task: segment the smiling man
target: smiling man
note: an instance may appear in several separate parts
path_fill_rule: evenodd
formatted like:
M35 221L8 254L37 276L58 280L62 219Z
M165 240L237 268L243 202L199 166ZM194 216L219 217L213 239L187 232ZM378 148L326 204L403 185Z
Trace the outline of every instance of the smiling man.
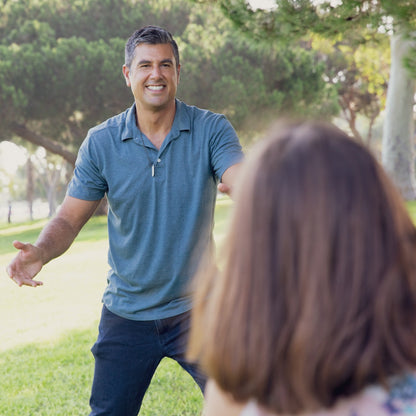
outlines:
M179 80L180 66L173 54L172 48L170 44L161 44L155 45L141 44L136 46L132 62L124 65L123 70L127 85L132 89L138 111L144 111L159 112L163 110L167 112L175 112L175 101L174 101Z
M79 151L75 170L64 201L56 217L47 224L34 245L15 241L14 245L19 251L7 269L9 276L19 285L37 286L43 283L33 279L45 264L66 251L106 194L109 206L108 219L109 242L107 286L103 296L103 305L98 338L92 349L95 359L95 371L90 402L92 415L133 416L138 414L144 394L162 357L174 358L191 375L203 392L206 378L194 363L188 363L185 356L190 320L191 299L190 282L204 253L213 253L213 219L217 188L224 192L230 192L242 154L241 147L233 128L224 116L190 106L175 98L181 69L178 48L170 33L160 27L148 26L133 33L126 43L123 76L134 97L134 104L124 112L91 129Z

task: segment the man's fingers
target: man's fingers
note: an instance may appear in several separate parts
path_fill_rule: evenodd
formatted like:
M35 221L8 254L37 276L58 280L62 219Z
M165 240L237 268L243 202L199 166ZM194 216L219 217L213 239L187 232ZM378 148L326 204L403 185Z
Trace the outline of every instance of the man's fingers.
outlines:
M6 267L6 271L10 277L19 287L24 286L36 287L42 285L43 283L33 279L38 274L42 267L42 262L40 256L40 250L31 244L29 243L24 243L15 240L12 245L19 251L10 264Z
M25 279L21 284L19 284L20 287L24 285L32 287L42 286L43 284L43 282L29 279Z
M28 278L24 278L15 276L11 276L11 278L19 287L24 286L36 287L39 286L43 285L43 282L34 280Z
M9 264L6 268L6 273L10 276L8 277L12 278L12 270L10 265Z
M24 286L28 286L35 287L43 285L42 281L33 280L32 278L23 276L18 272L10 265L6 267L6 271L9 276L19 287Z
M21 241L14 240L16 241L12 241L14 242L12 243L15 248L19 250L23 250L27 248L28 244L20 242Z
M15 283L17 283L19 287L26 286L33 287L42 286L43 284L43 282L39 281L25 279L25 280L17 282Z

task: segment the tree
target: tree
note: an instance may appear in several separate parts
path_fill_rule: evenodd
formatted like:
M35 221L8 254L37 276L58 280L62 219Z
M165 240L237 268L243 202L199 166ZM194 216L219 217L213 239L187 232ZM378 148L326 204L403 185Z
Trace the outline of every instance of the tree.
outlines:
M193 10L189 23L181 38L183 66L181 73L182 81L179 85L179 95L186 101L204 108L209 108L227 115L239 132L243 141L252 139L270 123L278 115L302 114L312 117L330 117L337 113L336 89L324 83L323 77L325 66L319 59L315 51L307 50L299 46L291 47L269 44L255 44L232 28L217 9L213 7Z
M70 0L22 0L5 4L0 20L0 140L9 140L14 136L44 147L52 153L58 154L73 165L77 150L88 129L110 116L122 111L132 103L132 96L121 75L125 39L138 27L151 23L165 26L175 34L183 53L182 82L179 87L179 96L191 103L225 113L238 129L244 124L247 116L261 120L266 108L272 108L273 113L293 110L317 114L334 113L334 92L322 82L323 67L316 64L315 54L298 48L275 49L267 50L263 47L255 47L233 31L225 18L213 7L194 7L187 1L162 0L153 2L133 0L87 0L74 2Z
M319 52L321 59L326 64L325 81L336 86L338 93L338 99L341 110L341 116L347 123L354 138L369 147L373 147L373 128L376 120L385 104L390 62L388 38L381 34L370 37L365 43L358 44L340 36L336 39L332 40L316 35L312 36L311 47ZM367 120L367 127L366 131L358 126L359 118Z
M398 34L393 35L391 44L392 62L390 80L390 85L387 98L389 104L386 109L386 115L383 134L383 163L387 170L395 180L396 184L400 186L403 196L407 199L415 199L416 185L414 162L414 129L413 112L415 88L415 81L411 78L409 73L404 67L402 63L404 59L408 54L409 50L415 46Z
M157 20L169 27L171 18L179 32L186 24L186 4L181 8L172 1L165 0L151 5L144 1L124 0L92 0L76 2L68 0L22 0L18 2L7 2L2 8L0 23L0 105L1 128L0 140L9 140L15 135L61 156L74 166L77 150L88 129L106 118L123 110L131 104L131 93L125 86L121 73L125 40L137 26ZM162 11L165 6L168 13Z
M28 204L29 214L30 220L33 220L33 213L34 191L34 171L32 159L32 155L29 155L26 165L26 172L27 182L26 193L26 197Z
M412 71L404 71L404 56L410 58L410 51L415 48L406 41L416 27L416 3L408 0L339 0L325 1L303 0L276 0L276 8L269 11L260 10L254 11L245 0L213 0L219 3L227 16L244 32L249 33L257 39L271 38L278 42L301 39L313 32L331 38L340 34L359 44L365 42L367 37L383 31L387 33L394 31L395 35L392 39L391 56L391 80L386 105L386 114L383 141L383 164L406 199L416 199L416 190L414 174L413 137L413 114L410 109L413 105L413 100L408 98L414 94L414 82L410 76ZM408 97L404 100L408 108L400 113L394 111L400 103L401 97ZM394 82L401 78L405 77L405 82ZM404 169L397 168L406 165ZM403 130L400 126L407 126Z
M88 127L96 124L112 112L126 106L128 94L122 95L125 90L121 77L115 75L120 72L110 62L121 62L123 45L121 41L114 40L107 44L101 41L87 43L83 38L73 38L56 40L55 45L49 45L33 43L20 45L0 46L0 92L2 123L1 139L9 139L12 135L16 135L30 142L44 147L51 152L60 155L70 163L74 165L76 151L85 134ZM118 86L120 91L114 91Z
M34 165L36 172L37 197L38 196L46 197L49 207L48 217L52 217L56 211L58 200L62 200L65 194L65 190L67 181L67 173L68 167L66 163L62 163L62 159L55 155L42 151L42 148L38 148L38 150L34 155Z

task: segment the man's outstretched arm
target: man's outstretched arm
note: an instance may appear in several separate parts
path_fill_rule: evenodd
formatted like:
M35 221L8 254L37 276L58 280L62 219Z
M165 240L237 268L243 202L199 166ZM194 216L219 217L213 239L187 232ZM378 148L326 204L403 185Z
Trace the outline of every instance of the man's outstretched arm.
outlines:
M221 181L218 185L218 190L223 193L227 194L228 196L232 197L232 193L233 187L236 181L237 176L241 165L241 163L236 163L238 164L233 165L226 170L223 175L221 179Z
M20 251L17 254L6 268L8 275L20 286L25 285L35 287L43 284L42 282L33 280L45 264L64 253L69 248L83 226L93 214L97 207L100 201L87 201L67 196L64 201L58 213L43 229L34 245L29 243L25 243L18 241L13 242L14 247Z

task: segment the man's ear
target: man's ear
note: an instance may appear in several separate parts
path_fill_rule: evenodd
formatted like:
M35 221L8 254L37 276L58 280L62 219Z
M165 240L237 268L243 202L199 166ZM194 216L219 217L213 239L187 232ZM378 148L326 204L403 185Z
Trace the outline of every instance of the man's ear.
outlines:
M122 67L123 76L124 76L126 84L129 87L131 87L130 76L130 71L129 67L124 64Z

